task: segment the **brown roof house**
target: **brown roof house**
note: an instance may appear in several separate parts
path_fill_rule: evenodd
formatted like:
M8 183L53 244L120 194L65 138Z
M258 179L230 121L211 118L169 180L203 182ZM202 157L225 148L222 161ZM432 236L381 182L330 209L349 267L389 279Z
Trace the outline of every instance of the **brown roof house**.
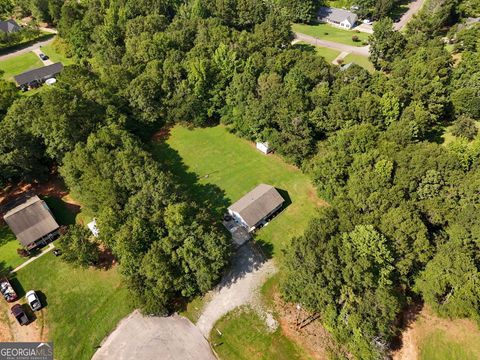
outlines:
M59 227L46 203L37 196L34 196L29 198L24 202L5 213L4 219L19 241L26 249L31 250L44 245L53 240L58 234Z
M248 193L235 203L228 208L228 212L236 221L244 226L251 232L260 226L265 224L275 213L281 209L284 202L285 201L277 190L272 185L261 184Z

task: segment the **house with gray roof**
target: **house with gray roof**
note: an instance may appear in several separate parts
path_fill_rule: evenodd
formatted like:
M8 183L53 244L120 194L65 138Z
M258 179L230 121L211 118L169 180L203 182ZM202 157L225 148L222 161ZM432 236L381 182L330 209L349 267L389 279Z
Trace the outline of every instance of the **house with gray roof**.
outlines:
M58 234L59 226L46 203L35 195L35 196L25 199L10 210L6 212L3 218L12 231L20 242L28 251L45 245L53 240Z
M332 25L346 29L350 29L354 26L358 19L358 17L356 14L346 10L336 8L326 7L320 7L317 16L317 20L320 22L328 23Z
M53 64L30 70L18 75L14 76L15 81L19 87L28 86L33 83L41 84L46 80L54 77L60 73L63 69L63 64L59 62Z
M14 20L10 19L5 21L0 21L0 31L8 34L9 33L17 32L21 30L21 28Z
M229 207L228 210L229 214L239 223L248 229L249 233L267 222L269 218L279 211L285 201L275 187L264 184L260 184L255 188Z

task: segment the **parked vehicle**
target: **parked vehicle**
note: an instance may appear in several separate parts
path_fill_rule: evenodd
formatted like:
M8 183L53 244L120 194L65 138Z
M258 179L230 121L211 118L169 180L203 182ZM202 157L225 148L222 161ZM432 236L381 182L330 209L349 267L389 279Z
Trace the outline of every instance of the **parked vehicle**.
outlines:
M0 291L3 296L7 302L11 302L16 301L18 297L15 291L7 278L2 278L0 281Z
M39 56L41 59L41 60L45 61L49 59L50 58L46 55L42 53L40 53Z
M17 320L20 325L24 325L28 324L29 320L28 317L23 309L22 305L18 304L16 304L11 308L11 312Z
M39 298L34 290L31 290L26 293L26 298L29 305L33 312L41 309L42 305Z

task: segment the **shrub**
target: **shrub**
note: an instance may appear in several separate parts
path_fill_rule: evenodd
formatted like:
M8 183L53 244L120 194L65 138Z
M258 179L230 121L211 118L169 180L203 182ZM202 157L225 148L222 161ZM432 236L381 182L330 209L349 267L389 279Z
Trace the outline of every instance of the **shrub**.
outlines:
M329 33L328 32L324 32L324 35L329 35Z
M358 36L357 35L353 35L352 37L352 41L356 42L360 41Z
M459 137L463 137L469 140L473 140L476 136L478 132L475 121L469 117L465 116L459 116L455 121L452 128L452 135Z

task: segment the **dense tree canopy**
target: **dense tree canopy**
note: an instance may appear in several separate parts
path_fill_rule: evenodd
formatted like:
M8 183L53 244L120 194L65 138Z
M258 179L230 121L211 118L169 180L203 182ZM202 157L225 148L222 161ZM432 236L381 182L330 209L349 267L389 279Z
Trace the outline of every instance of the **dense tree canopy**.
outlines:
M372 61L378 71L371 73L355 65L343 69L330 65L309 46L292 46L291 21L310 21L317 1L200 0L44 1L19 1L21 11L57 24L67 50L78 65L66 67L55 87L45 88L30 97L18 97L10 84L0 81L0 182L41 179L56 167L74 196L96 218L101 232L98 241L119 259L121 271L145 312L166 313L180 297L187 298L207 291L218 281L230 257L230 242L203 207L191 200L182 182L171 174L167 161L152 155L145 143L156 129L177 123L200 127L222 123L232 132L249 140L269 141L276 152L311 176L320 196L330 203L311 222L305 234L294 239L282 258L283 278L281 288L285 298L321 315L321 321L358 358L375 359L388 353L390 342L398 333L398 313L418 296L441 316L479 318L478 274L480 267L478 252L480 139L476 131L480 117L480 85L478 27L457 23L477 12L474 1L429 0L403 33L395 32L389 19L378 20L370 40ZM358 1L360 15L380 19L390 12L398 1ZM63 242L67 248L90 251L81 233L73 228ZM454 59L445 44L446 40L456 42L452 50L460 53Z

